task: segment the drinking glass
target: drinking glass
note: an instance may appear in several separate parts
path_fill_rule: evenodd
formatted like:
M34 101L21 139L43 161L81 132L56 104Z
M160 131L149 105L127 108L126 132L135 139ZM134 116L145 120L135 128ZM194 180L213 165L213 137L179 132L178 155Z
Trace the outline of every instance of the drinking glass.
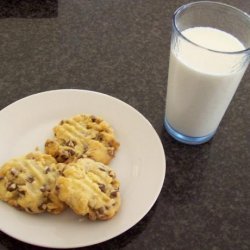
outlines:
M234 7L222 3L207 1L200 1L187 4L180 7L174 14L172 21L172 30L170 56L164 125L169 134L177 140L184 143L191 144L199 144L207 142L214 136L227 108L231 101L249 63L250 59L250 16L246 13ZM228 47L233 42L241 45L240 49L235 47Z

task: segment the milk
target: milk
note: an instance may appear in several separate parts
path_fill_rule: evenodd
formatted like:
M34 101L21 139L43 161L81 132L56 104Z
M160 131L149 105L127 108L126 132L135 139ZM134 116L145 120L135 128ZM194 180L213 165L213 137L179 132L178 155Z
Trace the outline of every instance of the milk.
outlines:
M237 65L238 56L214 52L210 50L230 52L240 51L245 49L242 43L233 36L225 32L215 29L207 27L196 27L184 30L182 33L189 41L182 38L177 43L175 48L171 47L166 107L166 118L171 127L182 134L193 137L205 136L215 132L240 82L247 66ZM193 45L193 43L200 45L201 47Z

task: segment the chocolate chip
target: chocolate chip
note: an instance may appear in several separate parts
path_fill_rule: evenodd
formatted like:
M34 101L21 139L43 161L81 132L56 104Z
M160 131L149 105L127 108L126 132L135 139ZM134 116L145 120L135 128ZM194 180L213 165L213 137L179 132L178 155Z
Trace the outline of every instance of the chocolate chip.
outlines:
M15 207L19 210L23 210L23 209L18 203Z
M104 214L104 209L105 208L101 207L97 209L97 212L100 214Z
M18 188L18 193L22 195L25 195L26 193L26 191L24 190L19 190Z
M47 205L49 203L53 203L53 202L48 196L47 201Z
M39 205L38 208L40 210L46 210L47 206L46 203L43 203Z
M4 177L2 176L0 176L0 181L4 179Z
M27 207L27 210L32 213L33 213L33 210L29 207Z
M31 176L29 176L26 180L30 183L32 183L34 180L35 179Z
M108 146L113 148L115 144L113 140L111 141L109 141L108 144L107 142Z
M110 177L114 178L115 177L115 173L114 172L110 170L108 173Z
M60 125L66 124L70 124L71 123L67 120L61 120Z
M68 160L70 157L75 155L75 151L71 149L66 149L68 150L64 150L61 156L62 161L59 162L64 162Z
M64 176L64 172L66 167L66 165L60 169L58 170L60 171L58 171L60 175Z
M71 149L66 150L68 151L71 156L74 156L75 155L75 151Z
M118 193L117 189L116 191L111 192L110 194L110 198L116 198Z
M17 189L17 185L14 183L10 183L7 187L7 191L11 192L16 190Z
M56 158L59 163L60 163L64 162L68 160L69 156L68 153L66 156L65 153L62 154L62 155Z
M105 172L107 171L103 168L101 167L100 167L99 166L99 170Z
M48 145L55 143L53 141L47 140L45 144L46 147L50 146Z
M97 118L96 117L92 115L91 117L90 117L92 122L96 122Z
M48 186L44 185L40 188L41 193L42 192L50 192L51 191Z
M98 184L99 187L101 191L105 193L106 189L105 185L103 184Z
M47 173L51 171L51 170L49 166L45 167L45 174L49 174Z
M107 151L109 155L109 156L113 157L115 155L115 151L114 148L109 148Z
M70 147L75 147L76 143L76 142L72 140L68 140L70 141L66 142L66 145Z
M45 192L46 191L46 187L44 186L43 185L40 189L41 192Z
M89 148L88 145L84 145L83 148L83 153L86 153L87 152Z
M103 137L104 139L103 134L100 134L100 133L96 135L95 139L101 142L102 140L103 142Z
M15 178L17 176L19 172L17 172L19 171L14 168L13 167L10 171L10 172Z

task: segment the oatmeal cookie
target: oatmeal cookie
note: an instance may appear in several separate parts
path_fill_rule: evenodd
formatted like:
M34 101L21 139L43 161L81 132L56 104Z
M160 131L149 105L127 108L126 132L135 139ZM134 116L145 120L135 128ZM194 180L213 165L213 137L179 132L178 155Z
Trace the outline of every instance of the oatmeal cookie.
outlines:
M121 201L120 202L119 182L114 171L106 165L87 158L83 158L75 162L67 164L59 164L61 171L61 176L57 179L56 190L57 190L59 199L67 204L76 214L84 216L86 215L91 220L104 220L111 219L116 214L119 209Z
M58 214L64 209L64 205L58 198L55 193L55 188L56 180L59 174L56 161L52 156L38 152L33 152L21 157L12 159L3 165L0 169L0 199L17 208L25 211L29 213L41 213L46 211L51 213Z

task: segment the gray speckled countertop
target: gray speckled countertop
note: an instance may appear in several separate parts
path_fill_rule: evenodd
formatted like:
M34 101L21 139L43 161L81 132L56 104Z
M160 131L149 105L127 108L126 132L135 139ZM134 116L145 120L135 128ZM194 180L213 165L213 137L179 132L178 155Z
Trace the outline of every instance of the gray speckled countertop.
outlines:
M171 16L176 8L190 1L180 0L70 0L47 0L36 3L29 1L0 1L0 109L21 98L42 91L65 88L73 88L93 90L114 96L133 106L150 121L162 140L166 156L166 176L162 191L156 203L146 216L133 227L121 235L108 241L84 249L132 249L201 250L250 250L250 183L249 124L250 70L248 69L228 110L215 137L209 143L199 146L187 146L174 141L164 130L163 121L168 70L168 62L171 27ZM44 249L15 240L0 231L0 249L9 250ZM224 2L250 12L250 1L242 0L225 0Z

